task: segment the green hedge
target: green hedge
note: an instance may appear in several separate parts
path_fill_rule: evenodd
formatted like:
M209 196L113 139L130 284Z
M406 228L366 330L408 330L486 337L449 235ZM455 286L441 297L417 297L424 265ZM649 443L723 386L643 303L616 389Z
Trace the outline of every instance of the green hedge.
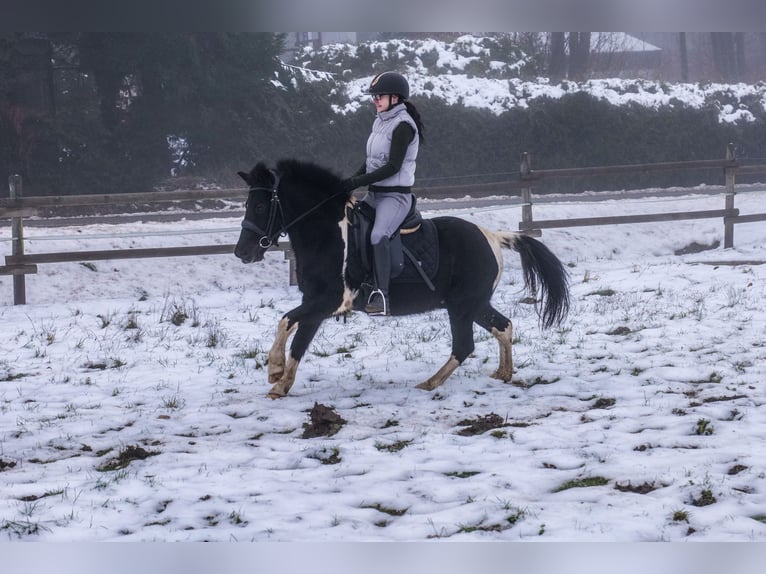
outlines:
M525 109L515 109L497 116L486 110L447 105L439 99L414 99L426 124L426 143L421 149L417 173L420 185L441 185L447 177L467 182L517 178L522 151L533 155L533 169L547 169L724 158L727 144L734 141L742 154L754 158L766 157L766 134L763 117L754 122L733 125L719 122L715 108L693 109L681 103L655 110L636 105L616 106L583 93L575 93L556 99L536 99ZM345 173L357 168L364 156L364 144L372 119L371 110L364 109L345 117L340 116L313 133L318 147L306 151L306 156ZM539 191L571 191L680 186L724 183L722 170L695 170L691 171L592 177L573 180L549 180ZM296 149L294 155L300 156L300 150Z
M436 98L414 98L425 123L425 141L418 163L418 185L425 186L517 178L522 151L533 154L533 168L544 169L724 158L727 142L735 142L743 155L753 158L766 157L766 133L763 116L754 122L733 125L719 122L716 108L692 109L680 103L655 110L636 105L616 106L582 93L574 93L559 99L536 99L525 109L515 109L498 116L486 110L449 105ZM214 110L205 125L207 145L197 149L195 176L224 185L240 185L235 171L248 169L259 160L272 161L284 157L312 160L347 176L364 162L366 139L374 117L371 103L346 116L333 113L328 96L308 97L287 93L262 106L267 117L225 125L226 130L217 130ZM149 131L141 129L142 139L109 141L94 122L84 125L61 125L47 133L80 157L78 161L60 162L54 146L38 146L30 162L31 190L40 185L43 193L84 193L149 190L168 178L167 151L161 134L152 134L158 145L149 145ZM690 172L669 172L547 181L539 192L642 188L724 183L721 169ZM329 93L319 85L309 87L318 95Z

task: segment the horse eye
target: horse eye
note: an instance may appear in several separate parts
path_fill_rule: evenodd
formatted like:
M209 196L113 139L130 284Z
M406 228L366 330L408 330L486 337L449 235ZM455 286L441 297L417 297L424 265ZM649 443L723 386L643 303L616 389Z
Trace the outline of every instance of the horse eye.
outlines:
M259 215L264 213L266 210L266 206L263 204L259 204L255 206L255 213Z

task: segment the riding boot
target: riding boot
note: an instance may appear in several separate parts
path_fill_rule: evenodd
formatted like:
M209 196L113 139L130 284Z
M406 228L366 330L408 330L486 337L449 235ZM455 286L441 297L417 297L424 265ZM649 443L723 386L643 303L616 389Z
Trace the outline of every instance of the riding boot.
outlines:
M390 315L389 302L389 284L391 271L390 248L390 240L384 237L379 243L373 245L374 288L368 300L365 310L369 315Z

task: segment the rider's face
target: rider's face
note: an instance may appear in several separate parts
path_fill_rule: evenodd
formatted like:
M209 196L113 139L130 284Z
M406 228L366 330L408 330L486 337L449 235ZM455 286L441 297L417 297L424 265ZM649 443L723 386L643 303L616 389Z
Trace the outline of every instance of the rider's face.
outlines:
M378 113L379 112L386 111L392 105L396 104L398 101L398 96L389 94L384 94L382 95L373 95L372 99Z

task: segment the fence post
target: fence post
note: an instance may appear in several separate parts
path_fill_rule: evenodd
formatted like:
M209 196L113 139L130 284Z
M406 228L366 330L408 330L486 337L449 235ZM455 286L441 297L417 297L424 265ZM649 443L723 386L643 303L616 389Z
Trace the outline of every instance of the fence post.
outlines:
M734 210L735 192L735 179L736 167L726 167L724 171L725 175L726 194L725 197L725 208L728 212ZM725 216L724 221L725 228L724 233L724 248L733 248L734 244L734 223L729 216ZM726 160L732 160L736 159L735 152L735 148L733 143L728 143L726 151Z
M522 211L522 226L524 230L530 230L533 219L532 210L531 187L521 187ZM523 152L521 158L520 172L521 180L523 181L528 178L531 172L531 155L527 152Z
M22 216L12 217L12 256L24 256L24 244L23 221ZM26 304L25 279L25 274L13 274L14 305ZM23 196L22 179L19 174L9 175L9 191L11 200L19 199Z

